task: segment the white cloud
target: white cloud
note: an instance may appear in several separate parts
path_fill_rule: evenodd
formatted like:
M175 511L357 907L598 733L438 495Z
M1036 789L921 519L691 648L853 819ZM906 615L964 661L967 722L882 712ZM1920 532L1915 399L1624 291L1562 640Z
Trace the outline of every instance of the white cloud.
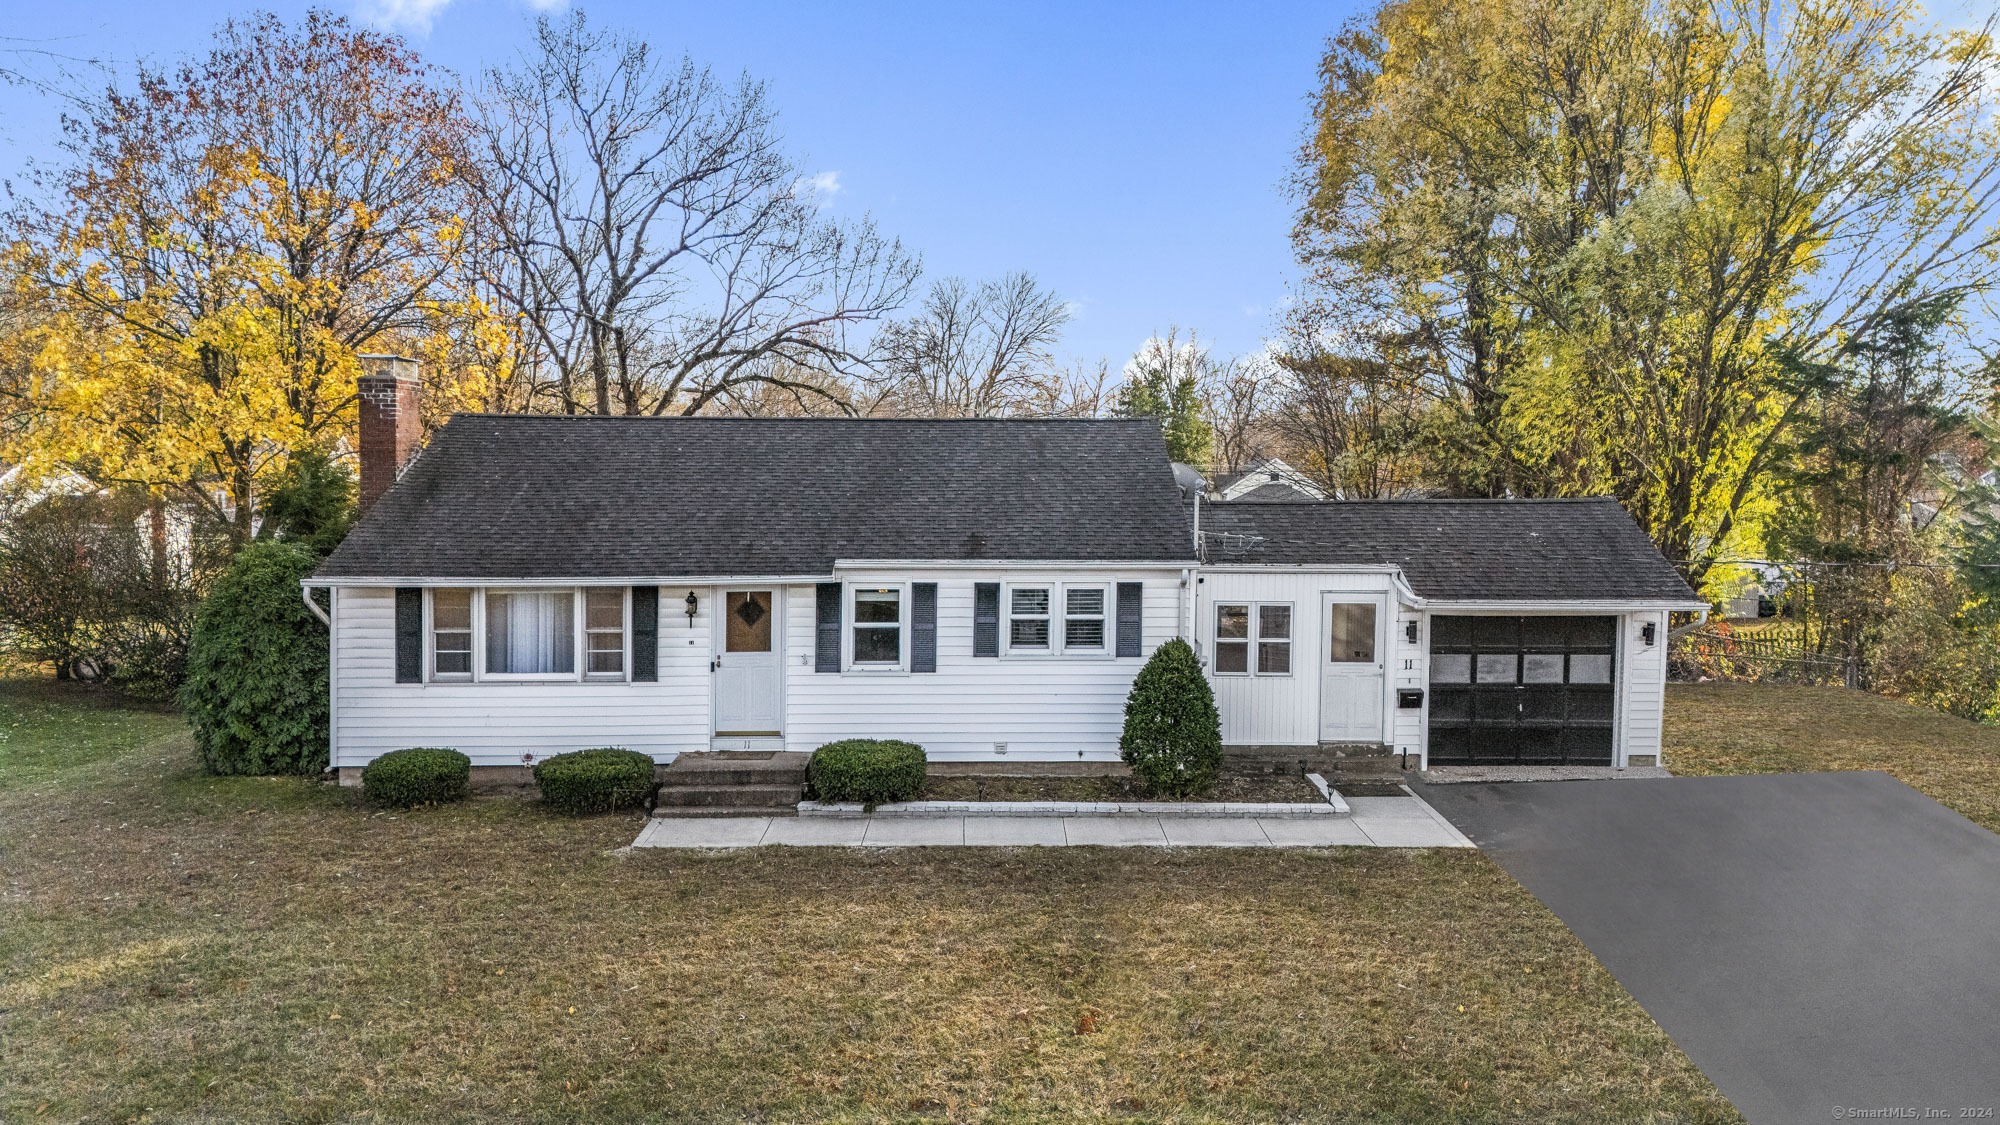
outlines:
M361 0L356 11L360 19L374 27L426 36L431 29L434 17L449 4L451 0Z
M810 177L809 183L812 190L817 193L829 197L838 193L842 187L839 180L840 171L835 170L821 172Z
M525 0L528 6L537 11L549 11L559 8L567 7L567 0Z

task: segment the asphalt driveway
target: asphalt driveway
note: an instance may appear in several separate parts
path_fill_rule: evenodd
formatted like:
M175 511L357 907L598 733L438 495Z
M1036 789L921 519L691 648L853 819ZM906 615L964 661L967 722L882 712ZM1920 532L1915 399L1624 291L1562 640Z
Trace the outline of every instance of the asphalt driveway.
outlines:
M1428 785L1419 793L1565 922L1750 1121L1759 1124L1843 1119L2000 1120L2000 838L1882 773L1856 772L1657 780Z

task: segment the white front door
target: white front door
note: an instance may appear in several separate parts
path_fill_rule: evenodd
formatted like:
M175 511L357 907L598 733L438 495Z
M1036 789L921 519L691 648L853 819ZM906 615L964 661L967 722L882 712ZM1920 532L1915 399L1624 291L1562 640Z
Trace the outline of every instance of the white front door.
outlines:
M1324 594L1320 620L1324 627L1318 659L1321 682L1321 740L1328 742L1382 742L1385 681L1384 605L1381 599L1355 595Z
M717 624L718 638L714 676L715 734L719 737L774 737L781 734L781 668L775 642L776 607L774 590L724 590Z

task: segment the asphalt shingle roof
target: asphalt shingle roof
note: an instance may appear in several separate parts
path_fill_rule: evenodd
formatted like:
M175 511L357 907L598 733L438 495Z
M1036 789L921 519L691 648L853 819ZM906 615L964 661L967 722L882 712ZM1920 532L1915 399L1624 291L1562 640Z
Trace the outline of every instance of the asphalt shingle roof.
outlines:
M1150 420L841 420L456 415L316 572L323 578L578 578L828 574L835 559L1138 560L1192 561L1190 538L1158 423Z
M1211 564L1397 564L1419 596L1441 600L1697 601L1691 589L1615 499L1595 498L1542 500L1394 500L1291 503L1202 503L1199 514Z

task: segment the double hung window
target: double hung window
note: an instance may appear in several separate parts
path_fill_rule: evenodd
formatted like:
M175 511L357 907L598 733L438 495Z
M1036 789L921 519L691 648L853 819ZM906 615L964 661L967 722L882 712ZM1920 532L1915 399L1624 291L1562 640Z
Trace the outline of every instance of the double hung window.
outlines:
M900 664L902 657L901 639L903 622L901 589L897 587L882 588L859 588L854 591L853 660L854 665L894 666Z
M1110 633L1108 618L1109 595L1107 586L1095 584L1050 583L1009 585L1005 602L1007 651L1011 654L1047 654L1100 655L1107 652Z
M1221 603L1216 606L1214 645L1214 672L1219 675L1245 675L1278 676L1290 675L1292 670L1292 605L1283 603Z

